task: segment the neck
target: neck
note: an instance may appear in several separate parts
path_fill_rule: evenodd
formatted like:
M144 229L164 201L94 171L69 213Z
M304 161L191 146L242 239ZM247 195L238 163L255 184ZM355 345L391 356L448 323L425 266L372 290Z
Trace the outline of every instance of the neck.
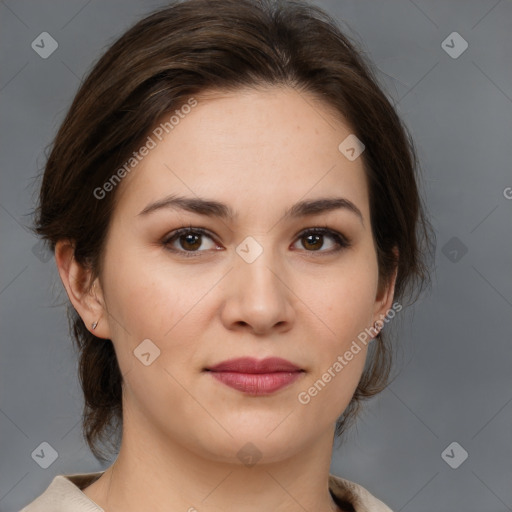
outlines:
M107 512L132 512L151 509L155 512L236 510L240 512L258 512L270 510L278 512L301 512L313 510L325 512L339 511L329 492L328 483L334 431L334 426L307 446L273 462L251 464L250 456L257 460L257 452L248 444L245 449L246 457L232 461L219 460L215 455L198 452L152 430L141 428L134 429L132 423L125 418L120 452L114 464L107 469L101 478L82 491Z

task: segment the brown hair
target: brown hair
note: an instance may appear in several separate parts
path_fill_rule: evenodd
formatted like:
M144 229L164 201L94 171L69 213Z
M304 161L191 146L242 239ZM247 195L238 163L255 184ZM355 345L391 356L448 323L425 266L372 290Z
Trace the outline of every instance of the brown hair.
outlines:
M115 191L98 200L93 195L131 155L163 116L184 105L189 98L209 90L236 91L246 87L288 86L317 98L349 123L353 132L366 146L362 156L368 180L372 230L376 246L381 283L386 283L398 264L392 248L398 248L399 253L395 300L402 301L429 282L429 267L425 260L432 234L418 191L416 172L417 160L411 137L378 84L370 65L329 15L319 8L299 1L243 0L189 0L173 3L141 20L117 40L99 60L80 87L51 147L40 188L34 231L48 242L52 252L59 239L73 240L76 261L91 268L93 278L101 275L101 260L107 230L116 199ZM122 431L122 379L112 342L95 337L87 328L73 307L69 307L69 320L79 352L79 376L84 395L83 431L86 440L96 458L106 460L98 444L107 441L116 449L110 435ZM361 401L382 391L389 382L392 357L387 332L378 334L378 341L371 344L365 369L350 404L338 420L336 434L341 435L357 414Z

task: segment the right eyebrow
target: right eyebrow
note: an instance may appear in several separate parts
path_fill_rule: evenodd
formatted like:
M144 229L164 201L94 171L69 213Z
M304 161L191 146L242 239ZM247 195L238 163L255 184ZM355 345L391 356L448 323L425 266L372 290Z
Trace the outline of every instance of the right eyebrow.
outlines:
M147 205L138 215L145 215L163 208L177 209L181 209L202 215L213 217L218 217L228 219L232 219L237 216L229 206L221 202L199 198L193 198L172 195L156 201Z

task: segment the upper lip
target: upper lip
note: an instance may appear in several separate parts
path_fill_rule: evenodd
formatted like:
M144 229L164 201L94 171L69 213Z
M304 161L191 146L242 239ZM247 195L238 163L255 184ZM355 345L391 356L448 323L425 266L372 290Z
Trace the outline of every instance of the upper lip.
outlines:
M243 357L224 361L214 366L207 367L206 370L220 372L233 372L259 374L281 372L291 372L302 371L302 369L289 361L281 358L273 357L267 358L260 360L248 357Z

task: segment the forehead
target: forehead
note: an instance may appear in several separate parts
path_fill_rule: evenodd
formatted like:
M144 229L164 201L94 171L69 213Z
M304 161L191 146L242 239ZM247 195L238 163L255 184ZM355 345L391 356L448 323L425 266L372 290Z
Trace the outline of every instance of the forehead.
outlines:
M337 146L352 133L351 127L329 107L311 95L288 88L274 88L259 90L245 90L229 93L219 91L195 96L195 107L177 112L170 123L173 113L165 114L149 135L152 147L131 172L123 179L116 209L121 213L133 215L135 208L139 212L147 203L171 193L214 198L230 204L236 211L261 209L261 204L292 203L306 196L345 195L365 212L367 205L366 179L362 157L351 161L342 154Z

